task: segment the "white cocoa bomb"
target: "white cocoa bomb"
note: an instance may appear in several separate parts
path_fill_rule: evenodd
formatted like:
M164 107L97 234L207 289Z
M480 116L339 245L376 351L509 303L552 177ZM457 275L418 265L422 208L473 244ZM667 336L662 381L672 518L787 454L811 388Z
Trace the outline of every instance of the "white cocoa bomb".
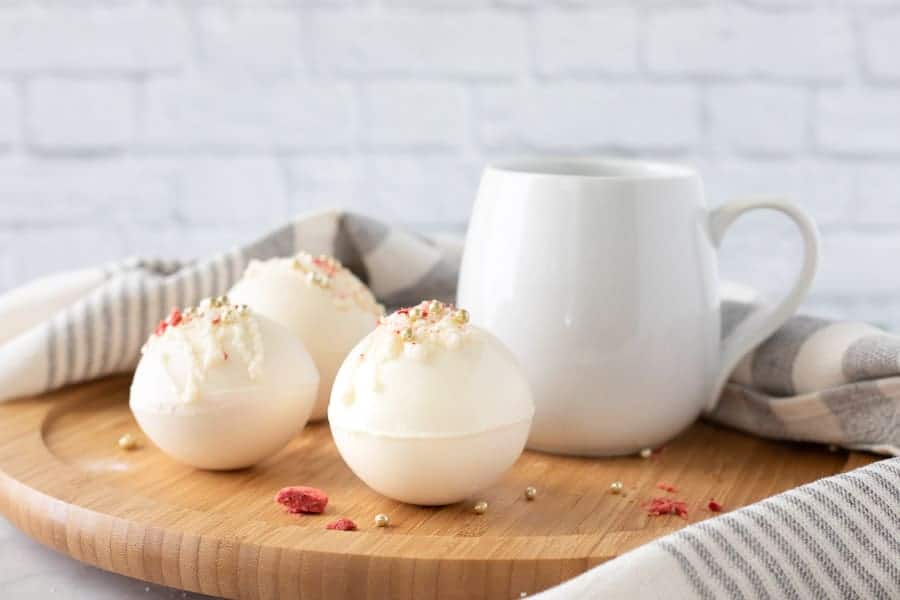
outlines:
M321 380L318 397L311 415L311 420L325 419L333 380L342 361L353 346L374 328L383 313L383 307L377 303L370 290L350 271L333 258L325 255L314 257L307 253L300 253L292 258L279 258L251 262L242 278L228 294L233 301L246 304L259 313L285 326L303 341L318 368Z
M319 376L313 361L301 342L284 327L254 313L245 306L229 304L225 298L204 301L198 309L186 309L183 315L175 309L144 345L130 390L130 407L141 429L163 451L177 460L202 469L235 469L250 466L277 452L306 425L317 395Z
M329 411L330 427L340 454L354 473L375 491L394 499L418 505L441 505L460 501L494 483L514 463L524 448L534 412L531 390L525 376L512 354L491 333L469 324L467 312L433 301L393 313L353 349L341 366L333 386Z

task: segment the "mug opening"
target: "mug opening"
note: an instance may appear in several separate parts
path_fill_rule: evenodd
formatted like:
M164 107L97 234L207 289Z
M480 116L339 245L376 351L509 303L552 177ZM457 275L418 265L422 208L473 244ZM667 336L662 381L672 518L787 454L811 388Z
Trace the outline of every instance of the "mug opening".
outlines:
M619 159L563 159L521 159L489 164L488 168L500 172L535 176L570 177L617 180L626 179L668 178L694 177L695 172L687 167L650 161Z

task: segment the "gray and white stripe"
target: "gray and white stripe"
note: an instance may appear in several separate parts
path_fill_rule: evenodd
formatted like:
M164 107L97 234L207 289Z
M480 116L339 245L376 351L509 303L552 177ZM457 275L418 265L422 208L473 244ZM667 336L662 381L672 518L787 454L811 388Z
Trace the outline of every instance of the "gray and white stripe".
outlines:
M766 555L767 559L753 563L754 580L763 584L755 587L751 597L800 598L900 598L900 548L897 509L887 510L882 497L886 491L893 498L900 496L900 469L897 458L871 465L857 471L812 483L735 512L685 529L659 542L666 551L677 549L683 556L673 558L690 566L684 573L698 595L707 594L706 588L696 585L695 572L717 598L743 598L742 580L747 577L746 568L736 571L729 553L720 551L725 543L741 556ZM861 585L855 588L841 583L853 574ZM827 591L822 585L830 581L834 588ZM877 490L870 482L879 481Z

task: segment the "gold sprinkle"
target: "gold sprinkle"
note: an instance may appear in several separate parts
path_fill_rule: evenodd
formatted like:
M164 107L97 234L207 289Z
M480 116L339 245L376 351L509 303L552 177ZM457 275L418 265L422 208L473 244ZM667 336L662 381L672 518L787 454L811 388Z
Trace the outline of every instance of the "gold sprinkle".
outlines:
M410 321L414 321L422 318L422 310L417 306L409 310L408 317Z
M458 309L453 315L453 320L458 324L462 325L468 323L470 317L468 311L464 309Z
M390 523L390 520L387 514L377 514L374 518L374 522L376 526L381 528L388 527Z
M330 278L321 274L315 272L309 271L306 277L308 282L318 286L324 288L328 287L330 283Z
M609 488L612 494L620 494L624 490L624 486L623 482L619 481L615 481L610 484Z
M121 449L126 450L131 450L136 449L138 445L137 440L131 433L127 433L118 438L118 445Z
M444 306L440 301L436 300L431 300L428 305L428 310L430 314L438 315L443 312Z
M527 500L531 501L535 499L537 495L537 488L533 486L529 486L525 488L524 495Z
M653 453L652 449L650 448L644 448L639 453L640 457L646 459L651 457Z
M400 335L402 340L406 342L414 341L414 334L412 328L406 328L401 331Z
M473 507L473 511L477 514L481 515L485 514L488 508L488 503L485 501L478 501Z

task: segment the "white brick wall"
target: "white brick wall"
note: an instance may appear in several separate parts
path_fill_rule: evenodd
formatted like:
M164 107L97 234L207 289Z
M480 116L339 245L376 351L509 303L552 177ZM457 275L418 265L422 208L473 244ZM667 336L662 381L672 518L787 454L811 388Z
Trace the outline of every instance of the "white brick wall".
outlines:
M53 78L38 77L28 83L25 95L27 109L25 126L29 150L46 153L91 152L128 149L135 140L135 126L137 114L137 88L129 82L120 80Z
M868 319L900 328L900 277L891 266L900 259L900 0L652 0L307 0L300 2L97 0L0 2L0 291L42 273L135 254L193 257L245 240L299 211L337 205L426 230L463 230L485 161L520 154L615 154L686 162L703 171L711 204L751 194L786 196L809 210L822 226L825 260L808 308L832 315ZM775 293L792 277L797 245L792 229L774 216L743 219L725 242L722 272Z

